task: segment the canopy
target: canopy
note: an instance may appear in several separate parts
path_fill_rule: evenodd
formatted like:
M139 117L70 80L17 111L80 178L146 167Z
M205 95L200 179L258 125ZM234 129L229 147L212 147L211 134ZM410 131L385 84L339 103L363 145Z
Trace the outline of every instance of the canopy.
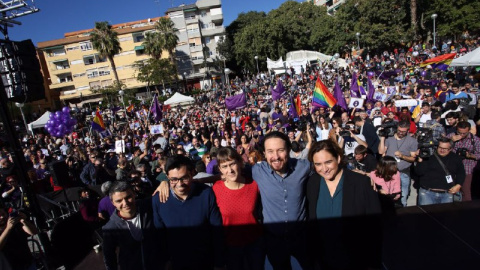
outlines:
M451 62L450 66L480 66L480 47L469 53L455 59Z
M180 105L194 103L194 98L180 94L181 93L176 92L174 95L164 102L164 105Z
M41 116L41 117L34 121L28 124L28 130L33 133L33 129L37 128L41 128L45 126L47 121L49 120L51 112L47 111Z

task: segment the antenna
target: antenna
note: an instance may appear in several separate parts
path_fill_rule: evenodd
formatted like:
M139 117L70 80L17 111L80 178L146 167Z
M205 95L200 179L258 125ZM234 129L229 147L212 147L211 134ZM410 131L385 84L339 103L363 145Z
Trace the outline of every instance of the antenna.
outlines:
M24 16L41 11L34 5L34 0L26 1L20 0L4 1L0 0L0 30L5 37L5 39L8 39L8 27L13 27L15 23L17 25L21 25L21 22L13 19ZM30 6L27 2L31 2Z

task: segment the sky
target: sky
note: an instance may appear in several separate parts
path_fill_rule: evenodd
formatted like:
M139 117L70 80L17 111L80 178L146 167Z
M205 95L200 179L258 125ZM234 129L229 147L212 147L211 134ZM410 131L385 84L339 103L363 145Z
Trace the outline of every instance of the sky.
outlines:
M31 39L35 45L39 42L63 38L65 33L81 30L93 28L96 21L107 21L111 24L115 24L157 17L164 16L167 9L173 6L178 6L181 4L191 4L195 2L194 0L111 0L35 0L35 6L41 10L38 12L14 19L20 21L23 25L16 25L8 29L9 38L14 41L18 41L27 39ZM239 13L251 11L263 11L268 12L279 7L286 0L222 0L222 6L224 17L224 26L228 26L232 21L236 19ZM31 0L25 1L31 5ZM298 0L299 3L304 1Z

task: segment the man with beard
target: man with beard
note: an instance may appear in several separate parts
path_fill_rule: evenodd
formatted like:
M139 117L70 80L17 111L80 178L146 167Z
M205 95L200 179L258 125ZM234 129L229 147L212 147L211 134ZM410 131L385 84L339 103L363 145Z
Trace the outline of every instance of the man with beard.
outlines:
M400 171L402 194L401 200L403 205L407 207L407 199L410 193L411 178L410 177L410 167L415 160L418 147L418 143L416 139L407 135L411 124L407 121L400 121L396 133L393 137L386 138L384 137L380 137L380 143L378 147L378 151L380 155L394 156L398 163L398 170Z

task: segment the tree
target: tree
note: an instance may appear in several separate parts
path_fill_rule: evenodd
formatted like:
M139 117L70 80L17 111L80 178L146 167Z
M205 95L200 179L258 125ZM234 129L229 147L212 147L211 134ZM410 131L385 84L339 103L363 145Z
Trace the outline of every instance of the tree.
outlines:
M122 51L118 37L117 33L111 27L108 22L104 21L105 22L95 22L95 27L91 35L91 41L94 49L98 51L101 57L106 57L109 61L117 84L121 84L120 83L117 72L115 63L113 57Z
M154 85L159 85L165 82L171 82L174 77L177 77L173 64L167 59L158 59L152 58L145 61L137 61L134 66L137 71L136 77L138 81L147 83L147 86Z
M173 21L169 18L161 17L154 26L158 34L158 37L162 45L162 48L168 51L170 59L175 68L175 73L177 69L177 64L174 55L174 51L177 45L179 37L175 33L179 31L174 26Z
M145 48L145 52L155 59L160 59L162 55L163 49L163 45L158 33L156 32L147 32L145 35L145 39L143 43L142 44Z

